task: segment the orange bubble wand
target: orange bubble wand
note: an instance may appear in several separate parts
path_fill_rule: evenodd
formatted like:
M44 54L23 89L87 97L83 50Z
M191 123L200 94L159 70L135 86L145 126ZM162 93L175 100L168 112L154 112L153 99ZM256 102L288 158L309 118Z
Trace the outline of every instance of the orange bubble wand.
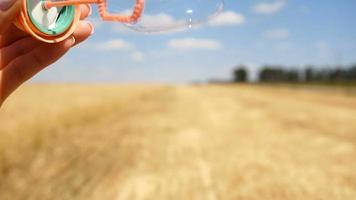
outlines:
M43 4L45 9L49 9L53 7L59 7L71 5L90 4L97 4L99 9L99 13L102 20L107 21L115 21L125 23L133 23L137 21L141 16L143 12L144 8L145 0L136 0L136 3L133 10L132 14L129 16L120 15L108 13L107 8L107 1L105 0L65 0L61 1L47 1Z
M80 20L80 4L97 4L98 6L99 14L102 20L107 21L114 21L124 23L136 23L141 17L144 10L145 0L136 0L131 15L125 15L109 13L107 9L107 0L61 0L57 1L45 0L22 0L23 4L21 12L15 23L19 28L28 33L37 39L47 43L53 43L60 42L71 36Z

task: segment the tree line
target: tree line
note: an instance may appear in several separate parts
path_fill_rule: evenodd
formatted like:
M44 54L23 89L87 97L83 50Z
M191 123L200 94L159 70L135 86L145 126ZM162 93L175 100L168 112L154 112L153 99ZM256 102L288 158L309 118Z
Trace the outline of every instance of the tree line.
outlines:
M309 66L303 69L293 69L281 66L266 65L260 69L257 75L258 82L265 83L297 83L301 82L308 83L349 83L353 82L356 83L356 64L349 67L342 67L340 66L324 68ZM235 68L233 72L233 76L234 82L249 82L249 72L246 66L241 65Z

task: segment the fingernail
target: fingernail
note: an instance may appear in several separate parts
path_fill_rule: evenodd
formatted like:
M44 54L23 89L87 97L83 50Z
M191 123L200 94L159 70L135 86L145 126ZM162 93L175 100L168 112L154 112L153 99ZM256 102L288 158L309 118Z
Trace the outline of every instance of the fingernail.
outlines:
M91 31L90 35L93 35L95 31L93 24L89 22L87 22L90 27L91 27Z
M71 46L73 46L74 45L76 41L74 37L72 35L71 40Z
M0 0L0 10L5 11L9 9L16 1L17 0Z
M92 7L91 6L87 4L87 5L89 9L88 17L89 16L91 16L92 12Z

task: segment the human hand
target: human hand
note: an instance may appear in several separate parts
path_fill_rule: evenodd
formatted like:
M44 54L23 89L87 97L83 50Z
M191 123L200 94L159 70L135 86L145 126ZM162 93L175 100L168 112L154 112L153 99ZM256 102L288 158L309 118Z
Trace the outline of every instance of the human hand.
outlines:
M59 59L72 47L88 38L93 32L93 26L88 22L83 20L91 14L91 7L88 5L81 5L81 20L72 36L62 42L54 44L50 44L44 43L35 39L26 33L20 30L12 24L19 13L21 8L21 0L0 0L0 106L7 97L22 84L46 67Z

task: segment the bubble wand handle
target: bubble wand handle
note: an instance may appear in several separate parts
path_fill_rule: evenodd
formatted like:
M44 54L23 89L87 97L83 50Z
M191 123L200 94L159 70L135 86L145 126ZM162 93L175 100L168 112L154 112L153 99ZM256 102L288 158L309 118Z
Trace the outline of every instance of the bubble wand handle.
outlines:
M61 1L47 1L43 4L45 9L49 9L53 7L58 7L71 5L88 4L97 4L99 9L99 13L102 20L107 21L115 21L125 23L135 23L141 16L143 12L145 3L145 0L136 0L136 2L133 11L131 15L122 15L109 13L107 10L107 1L105 0L65 0Z

